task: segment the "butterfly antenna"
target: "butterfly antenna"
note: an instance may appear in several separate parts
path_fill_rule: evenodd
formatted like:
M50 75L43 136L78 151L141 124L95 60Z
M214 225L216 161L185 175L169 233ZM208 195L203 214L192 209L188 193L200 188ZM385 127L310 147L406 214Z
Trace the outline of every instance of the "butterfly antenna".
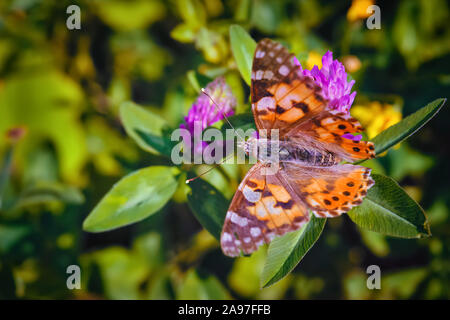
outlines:
M216 164L204 172L193 178L189 179L186 180L185 183L188 184L193 181L208 173L212 170L223 164L225 162L232 156L234 155L232 154L230 154L219 163Z
M226 115L223 111L210 95L208 94L204 88L201 88L202 93L206 95L211 101L215 106L219 112L223 115L224 118L235 133L242 141L245 141L243 137L239 134L231 123ZM208 173L212 170L216 168L221 165L229 159L234 154L231 154L226 157L219 163L216 164L204 172L197 176L193 178L186 180L186 184L188 184L193 181Z
M208 94L204 88L201 88L202 93L206 95L216 107L219 112L221 112L224 118L235 133L242 141L245 141L243 137L239 134L231 123L226 115L223 111L210 95Z

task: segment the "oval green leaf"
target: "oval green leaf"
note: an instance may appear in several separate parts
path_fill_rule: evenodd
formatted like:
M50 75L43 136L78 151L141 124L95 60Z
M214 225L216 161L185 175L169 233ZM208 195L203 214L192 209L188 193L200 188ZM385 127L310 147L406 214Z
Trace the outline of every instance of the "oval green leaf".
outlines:
M169 137L156 135L151 133L142 131L138 129L134 131L138 136L143 141L150 147L157 151L160 154L169 157L171 157L171 153L173 148L177 143L176 141L172 141Z
M419 110L405 118L401 121L385 130L379 134L372 140L375 145L375 150L376 154L380 154L389 149L410 136L420 129L424 125L439 111L444 104L446 100L445 98L441 98L435 100Z
M246 83L250 86L251 80L251 71L254 53L256 49L256 43L251 37L243 28L238 25L232 25L229 32L230 34L231 47L238 69Z
M362 204L348 212L348 216L359 226L365 229L381 233L387 235L404 238L419 238L431 235L427 218L422 208L391 178L377 174L371 174L376 183L368 192Z
M197 219L204 228L213 235L216 239L220 240L221 231L229 204L229 202L223 195L223 194L210 184L202 179L197 179L189 183L191 190L187 197L188 199L188 204Z
M177 189L177 181L175 177L179 172L177 168L161 166L153 166L136 171L122 178L103 198L92 211L83 223L83 230L91 232L101 232L121 227L142 220L161 209L169 200Z
M163 128L167 125L166 121L158 115L150 111L131 102L124 102L120 108L120 117L123 125L127 133L143 150L154 153L159 151L150 145L136 132L136 130L156 136L160 136Z
M326 222L326 218L318 218L313 214L311 214L311 218L309 222L305 224L302 228L294 232L290 232L283 236L275 238L270 244L268 249L267 258L261 276L261 287L267 287L275 283L283 278L290 273L306 254L315 243L321 234Z
M256 129L254 118L252 113L246 112L248 113L244 113L232 116L228 118L229 122L232 124L233 128L231 128L228 122L223 120L223 124L221 128L221 131L225 133L227 129L237 129L241 129L245 131L249 129L257 130Z
M222 134L219 140L227 140L227 130L233 130L242 129L245 133L248 129L252 129L256 131L256 128L253 116L253 114L247 112L229 117L227 122L226 120L222 120L222 124L219 129ZM209 129L214 127L211 126L207 128L206 127L205 131ZM232 128L228 122L229 121L232 126ZM234 136L237 133L233 132Z

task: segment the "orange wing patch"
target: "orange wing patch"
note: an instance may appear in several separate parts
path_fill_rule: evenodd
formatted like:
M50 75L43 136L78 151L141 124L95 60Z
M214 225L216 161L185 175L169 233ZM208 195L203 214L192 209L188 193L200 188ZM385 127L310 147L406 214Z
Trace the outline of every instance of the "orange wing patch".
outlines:
M349 211L351 208L361 204L364 197L367 193L367 191L374 183L370 176L370 169L360 166L354 166L353 170L346 172L342 172L342 175L336 174L332 176L327 176L319 174L305 181L298 182L300 186L300 192L306 203L316 216L321 217L335 217ZM343 166L350 166L348 165L340 165Z

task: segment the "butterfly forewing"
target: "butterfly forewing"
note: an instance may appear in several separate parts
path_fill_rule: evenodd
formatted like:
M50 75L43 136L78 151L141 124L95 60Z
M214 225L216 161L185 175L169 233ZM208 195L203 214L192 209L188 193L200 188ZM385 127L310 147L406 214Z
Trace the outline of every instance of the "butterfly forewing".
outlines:
M296 123L304 121L323 110L327 102L321 95L320 88L314 82L312 78L303 76L301 73L299 64L294 55L289 53L289 51L280 44L269 39L265 39L259 42L255 51L254 60L252 70L252 86L251 90L252 100L252 109L257 127L259 129L279 129L281 137Z

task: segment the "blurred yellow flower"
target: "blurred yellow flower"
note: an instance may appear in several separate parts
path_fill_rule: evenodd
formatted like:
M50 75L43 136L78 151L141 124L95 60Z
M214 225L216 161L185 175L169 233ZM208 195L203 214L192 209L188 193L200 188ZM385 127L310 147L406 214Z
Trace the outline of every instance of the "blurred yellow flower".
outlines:
M346 70L348 72L352 73L357 71L361 68L362 64L360 60L357 56L352 55L348 55L342 58L342 63L343 63Z
M306 63L306 65L307 69L311 70L316 64L320 70L322 67L322 56L318 53L314 51L310 51Z
M57 246L61 249L69 249L74 246L75 240L74 235L70 233L64 233L59 236L56 241Z
M400 121L402 118L402 114L397 108L390 104L385 103L383 104L377 101L373 101L366 105L356 105L351 108L351 114L360 121L365 129L369 139L374 137L384 130Z
M370 15L371 14L367 13L367 8L372 5L374 5L375 1L371 0L352 0L352 4L347 13L347 20L351 22L352 22L369 17Z

